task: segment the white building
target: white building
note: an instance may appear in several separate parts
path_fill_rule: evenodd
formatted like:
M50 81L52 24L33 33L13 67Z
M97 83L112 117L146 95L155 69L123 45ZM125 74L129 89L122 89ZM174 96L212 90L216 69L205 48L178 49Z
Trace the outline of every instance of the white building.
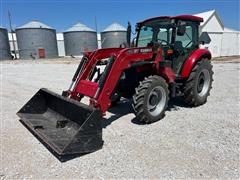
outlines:
M65 55L65 51L64 40L63 33L57 33L57 43L58 49L59 57L64 57Z
M240 55L240 32L235 30L230 29L225 27L216 10L200 13L195 15L203 18L204 20L205 21L201 23L200 29L200 33L207 31L211 39L211 43L209 44L204 45L203 47L208 48L211 52L213 57L227 56L231 56Z
M240 32L229 28L227 28L225 26L223 34L223 38L221 48L221 52L220 56L227 56L240 55Z

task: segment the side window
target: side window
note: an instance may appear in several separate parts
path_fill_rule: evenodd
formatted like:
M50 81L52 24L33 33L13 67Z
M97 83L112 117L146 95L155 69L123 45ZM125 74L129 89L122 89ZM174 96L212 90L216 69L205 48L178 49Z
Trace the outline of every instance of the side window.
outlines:
M163 42L162 43L164 46L166 43L167 42L169 44L171 43L172 37L172 28L159 28L159 32L157 36L158 39L161 43L161 40L166 41L166 42Z
M186 31L184 35L182 36L178 36L177 34L176 39L176 40L180 45L181 43L183 48L188 48L192 47L194 42L193 41L193 27L191 25L187 25L186 23Z
M166 28L159 28L158 39L166 41L168 41L168 33Z
M151 27L143 26L140 32L138 42L138 47L146 47L148 43L152 41L153 35L153 29Z

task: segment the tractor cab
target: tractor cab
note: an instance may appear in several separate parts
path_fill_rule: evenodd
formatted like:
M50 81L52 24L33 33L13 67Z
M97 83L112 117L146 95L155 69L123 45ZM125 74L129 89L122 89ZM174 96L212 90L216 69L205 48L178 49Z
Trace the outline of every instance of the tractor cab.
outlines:
M164 52L164 60L168 60L171 62L171 66L174 71L177 75L180 73L182 65L190 54L195 50L199 48L199 25L203 20L202 18L194 16L186 15L176 16L172 17L166 16L153 18L137 23L136 29L137 35L135 45L137 47L147 47L151 46L156 45L162 48Z

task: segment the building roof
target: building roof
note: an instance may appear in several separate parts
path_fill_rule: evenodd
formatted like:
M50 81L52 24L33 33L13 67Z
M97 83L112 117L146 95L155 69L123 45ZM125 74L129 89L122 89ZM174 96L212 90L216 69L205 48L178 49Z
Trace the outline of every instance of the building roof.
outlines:
M31 21L21 26L16 28L17 29L26 29L24 28L30 29L28 28L33 29L41 28L48 29L54 29L52 27L48 26L47 25L35 20L34 20L32 21Z
M235 33L240 33L240 31L235 30L230 28L224 27L224 32Z
M103 32L118 31L126 31L126 28L121 25L117 23L113 23L110 25L101 32Z
M92 29L81 23L78 23L76 24L70 28L65 31L66 32L80 32L84 31L93 32L97 32Z
M223 29L224 27L223 22L222 22L220 17L216 11L217 10L212 10L204 12L200 13L194 15L196 16L200 16L199 17L203 18L204 21L200 24L202 27L206 25L211 18L211 17L215 15L219 22Z

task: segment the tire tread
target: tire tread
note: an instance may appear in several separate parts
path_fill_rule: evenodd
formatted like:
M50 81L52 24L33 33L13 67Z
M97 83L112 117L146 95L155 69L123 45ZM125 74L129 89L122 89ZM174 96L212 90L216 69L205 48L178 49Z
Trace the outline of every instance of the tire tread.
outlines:
M135 93L133 96L133 103L132 105L137 119L142 123L149 123L153 122L144 112L144 98L146 94L146 93L151 85L154 81L163 81L165 84L167 88L167 102L168 100L169 94L168 85L165 80L161 77L156 75L151 75L140 82L138 87L135 89ZM165 109L164 110L165 112Z

